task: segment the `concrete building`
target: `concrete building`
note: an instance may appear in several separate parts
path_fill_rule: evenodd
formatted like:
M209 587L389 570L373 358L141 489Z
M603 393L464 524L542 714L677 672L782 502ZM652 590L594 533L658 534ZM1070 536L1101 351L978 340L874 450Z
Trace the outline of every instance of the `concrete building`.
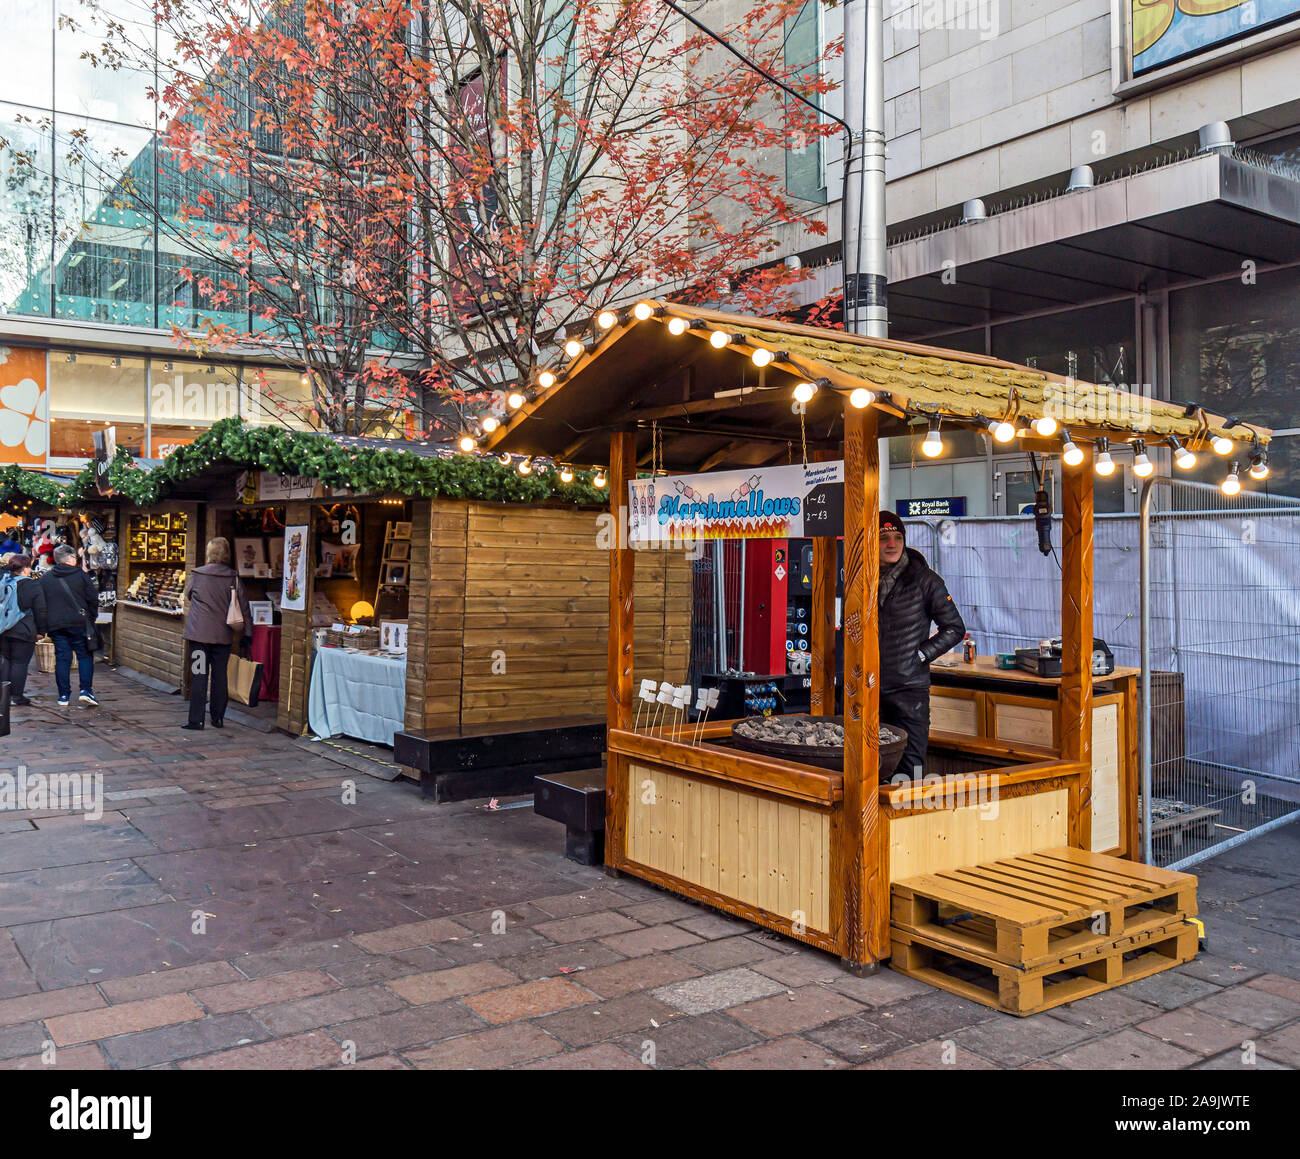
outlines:
M1300 1L1179 0L1136 6L1132 0L885 0L890 336L992 355L1254 419L1278 430L1267 480L1249 486L1300 496L1300 400L1292 386L1300 367L1300 107ZM960 497L968 514L1017 514L1034 490L1025 454L994 454L982 436L964 436L937 463L919 457L919 435L892 447L891 497ZM813 274L801 297L812 302L841 285L839 257L839 141L825 142L825 218L831 242L785 239ZM1123 454L1115 477L1098 483L1098 511L1135 510L1132 454ZM1204 457L1186 477L1220 481L1226 464ZM822 42L840 34L839 9L819 13Z

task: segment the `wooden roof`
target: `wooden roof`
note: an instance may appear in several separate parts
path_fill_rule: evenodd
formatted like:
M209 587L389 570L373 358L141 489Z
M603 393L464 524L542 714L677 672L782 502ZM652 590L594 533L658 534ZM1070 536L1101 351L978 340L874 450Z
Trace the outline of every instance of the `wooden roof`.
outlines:
M1196 449L1220 432L1235 440L1244 452L1255 434L1266 444L1271 432L1260 426L1226 428L1225 417L1082 381L982 356L661 302L651 302L657 313L641 322L625 309L614 327L600 334L595 345L566 366L551 389L539 393L482 443L484 451L540 455L578 463L605 463L611 430L638 429L638 461L651 460L652 427L657 425L662 465L670 471L765 464L798 455L802 440L810 450L840 447L844 393L861 386L876 393L883 435L908 434L919 416L977 428L987 419L1010 419L1021 431L1035 418L1051 413L1078 443L1106 437L1115 442L1140 438L1153 445L1173 434ZM792 405L792 388L800 381L820 381L820 388L801 416ZM1030 431L1007 448L1059 451L1060 438L1040 439ZM760 347L778 358L760 370L749 357ZM717 350L708 340L716 329L733 336L729 345ZM679 336L667 329L673 317L686 319L693 327Z

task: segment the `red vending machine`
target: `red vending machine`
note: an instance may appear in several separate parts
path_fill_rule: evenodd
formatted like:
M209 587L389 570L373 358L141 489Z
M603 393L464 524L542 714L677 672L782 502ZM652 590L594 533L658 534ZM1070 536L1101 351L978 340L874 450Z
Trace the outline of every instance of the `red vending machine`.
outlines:
M787 671L787 621L788 585L791 569L788 540L782 539L747 540L744 566L743 669L762 675L785 675Z

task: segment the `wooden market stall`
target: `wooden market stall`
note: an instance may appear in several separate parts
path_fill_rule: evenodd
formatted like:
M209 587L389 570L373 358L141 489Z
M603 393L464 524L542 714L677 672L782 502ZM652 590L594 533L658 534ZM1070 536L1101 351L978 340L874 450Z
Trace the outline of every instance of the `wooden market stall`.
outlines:
M593 486L589 472L566 484L557 477L523 479L514 466L452 453L431 443L396 448L391 442L249 427L226 419L159 464L118 463L118 491L95 506L117 517L121 563L116 575L116 664L175 689L187 686L180 589L213 535L228 538L249 597L271 615L255 628L255 657L279 665L256 714L295 736L311 728L310 692L316 657L347 662L338 652L356 649L355 663L375 672L374 687L339 680L378 731L364 739L395 745L394 761L441 798L530 790L532 774L525 764L488 770L467 745L506 750L500 738L513 732L554 742L549 768L591 767L603 753L605 678L597 663L607 650L607 490ZM643 598L638 617L649 656L667 673L683 675L688 661L691 573L680 553L663 553L642 568ZM11 468L0 480L0 498L28 523L42 509L73 508L78 488L94 487L89 476L56 480ZM302 542L300 607L282 602L287 530L305 527ZM385 651L381 625L403 626Z
M738 750L731 742L732 720L712 721L693 732L638 718L640 680L662 677L636 617L644 555L623 539L610 552L605 863L610 870L631 874L839 955L850 968L869 970L891 954L891 882L1048 850L1136 854L1135 689L1132 670L1111 673L1104 698L1096 693L1093 672L1093 459L1130 440L1176 440L1198 450L1214 435L1243 438L1220 417L982 357L652 301L621 314L487 442L485 448L607 466L623 529L630 519L629 481L650 473L683 491L674 474L743 468L843 460L843 768L836 769ZM1065 468L1061 560L1061 676L1027 697L1008 687L936 687L930 752L944 772L941 784L878 784L878 438L909 433L918 425L988 429L1005 422L1021 448L1051 454L1073 447ZM824 534L813 541L812 714L835 713L836 540ZM1136 868L1114 878L1141 892L1146 871ZM1186 935L1179 929L1176 952L1186 954ZM1263 447L1267 430L1247 433ZM998 802L991 818L982 792Z

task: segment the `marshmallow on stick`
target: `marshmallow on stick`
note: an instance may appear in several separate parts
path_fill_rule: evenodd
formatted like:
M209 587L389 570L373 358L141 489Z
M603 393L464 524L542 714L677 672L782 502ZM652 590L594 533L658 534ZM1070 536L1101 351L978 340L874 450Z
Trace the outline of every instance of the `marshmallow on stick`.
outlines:
M645 678L641 681L636 721L634 725L634 731L638 730L642 711L643 703L655 704L656 684L652 679Z

